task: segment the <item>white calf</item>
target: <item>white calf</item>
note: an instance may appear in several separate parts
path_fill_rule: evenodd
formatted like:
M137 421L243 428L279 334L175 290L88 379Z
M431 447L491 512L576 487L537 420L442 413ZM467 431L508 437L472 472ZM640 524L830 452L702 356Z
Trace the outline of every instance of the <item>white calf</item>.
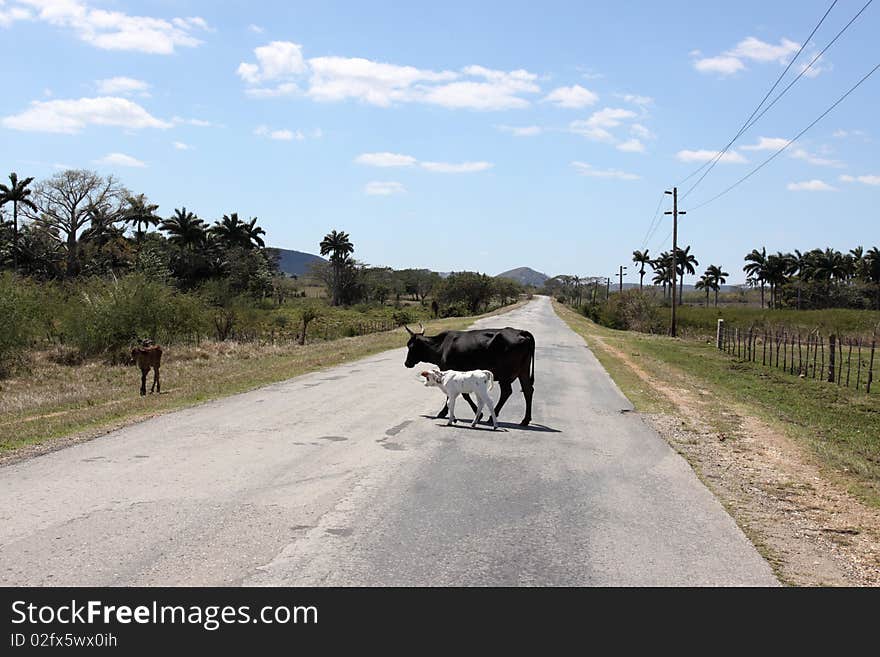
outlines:
M447 395L448 411L448 426L457 421L454 414L455 399L461 394L474 394L479 401L475 416L471 426L475 426L484 406L488 407L493 426L493 430L497 429L497 420L488 391L492 389L495 379L489 370L456 371L452 370L444 371L436 370L420 372L425 379L425 387L438 387Z

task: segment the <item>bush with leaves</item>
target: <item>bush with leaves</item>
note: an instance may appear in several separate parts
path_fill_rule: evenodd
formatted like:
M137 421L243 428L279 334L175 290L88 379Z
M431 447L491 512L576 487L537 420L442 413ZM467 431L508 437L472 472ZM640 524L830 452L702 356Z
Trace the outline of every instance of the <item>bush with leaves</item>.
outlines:
M168 285L149 280L142 274L137 273L111 280L93 279L82 284L77 299L72 300L70 310L63 321L64 333L83 355L105 354L115 360L138 339L149 338L158 343L191 340L206 332L209 319L208 310L198 297L181 294Z
M36 337L40 326L40 303L37 289L25 280L14 276L10 273L0 273L0 377L8 375L21 360L24 352Z

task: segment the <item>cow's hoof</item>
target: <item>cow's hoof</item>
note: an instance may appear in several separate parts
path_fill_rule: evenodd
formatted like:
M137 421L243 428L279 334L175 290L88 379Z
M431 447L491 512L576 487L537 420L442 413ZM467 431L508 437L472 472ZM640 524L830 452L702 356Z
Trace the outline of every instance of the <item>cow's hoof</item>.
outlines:
M520 424L520 426L527 426L530 424L531 420L530 418L526 418L528 419L523 419Z

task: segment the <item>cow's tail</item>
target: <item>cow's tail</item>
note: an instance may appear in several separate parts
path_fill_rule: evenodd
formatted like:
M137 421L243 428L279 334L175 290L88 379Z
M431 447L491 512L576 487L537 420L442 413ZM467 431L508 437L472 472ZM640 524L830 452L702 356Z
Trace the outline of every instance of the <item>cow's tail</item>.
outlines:
M487 378L488 384L487 389L491 391L494 385L494 380L495 382L494 376L492 372L488 370L484 370L488 376L488 380Z
M528 332L530 355L530 381L533 387L534 386L535 376L535 352L536 346L534 336Z

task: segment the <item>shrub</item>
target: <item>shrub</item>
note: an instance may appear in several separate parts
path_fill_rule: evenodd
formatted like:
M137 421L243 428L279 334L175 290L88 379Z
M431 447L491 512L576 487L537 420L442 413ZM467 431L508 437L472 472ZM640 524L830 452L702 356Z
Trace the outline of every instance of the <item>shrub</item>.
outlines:
M138 338L149 338L159 343L194 338L204 333L208 319L207 310L199 299L178 293L171 287L160 282L147 280L142 274L132 274L123 278L107 280L94 279L81 285L77 298L71 300L72 306L63 321L65 333L83 355L106 354L115 359Z
M396 325L400 326L414 322L413 321L413 317L408 311L401 309L402 310L397 310L392 313L392 318Z
M602 325L617 329L638 331L648 333L659 333L664 331L665 327L658 304L655 299L639 290L629 290L613 295L604 302L588 306L583 309L584 314Z
M0 274L0 377L8 375L21 360L25 350L36 337L40 324L40 305L36 288L23 279L8 274Z

